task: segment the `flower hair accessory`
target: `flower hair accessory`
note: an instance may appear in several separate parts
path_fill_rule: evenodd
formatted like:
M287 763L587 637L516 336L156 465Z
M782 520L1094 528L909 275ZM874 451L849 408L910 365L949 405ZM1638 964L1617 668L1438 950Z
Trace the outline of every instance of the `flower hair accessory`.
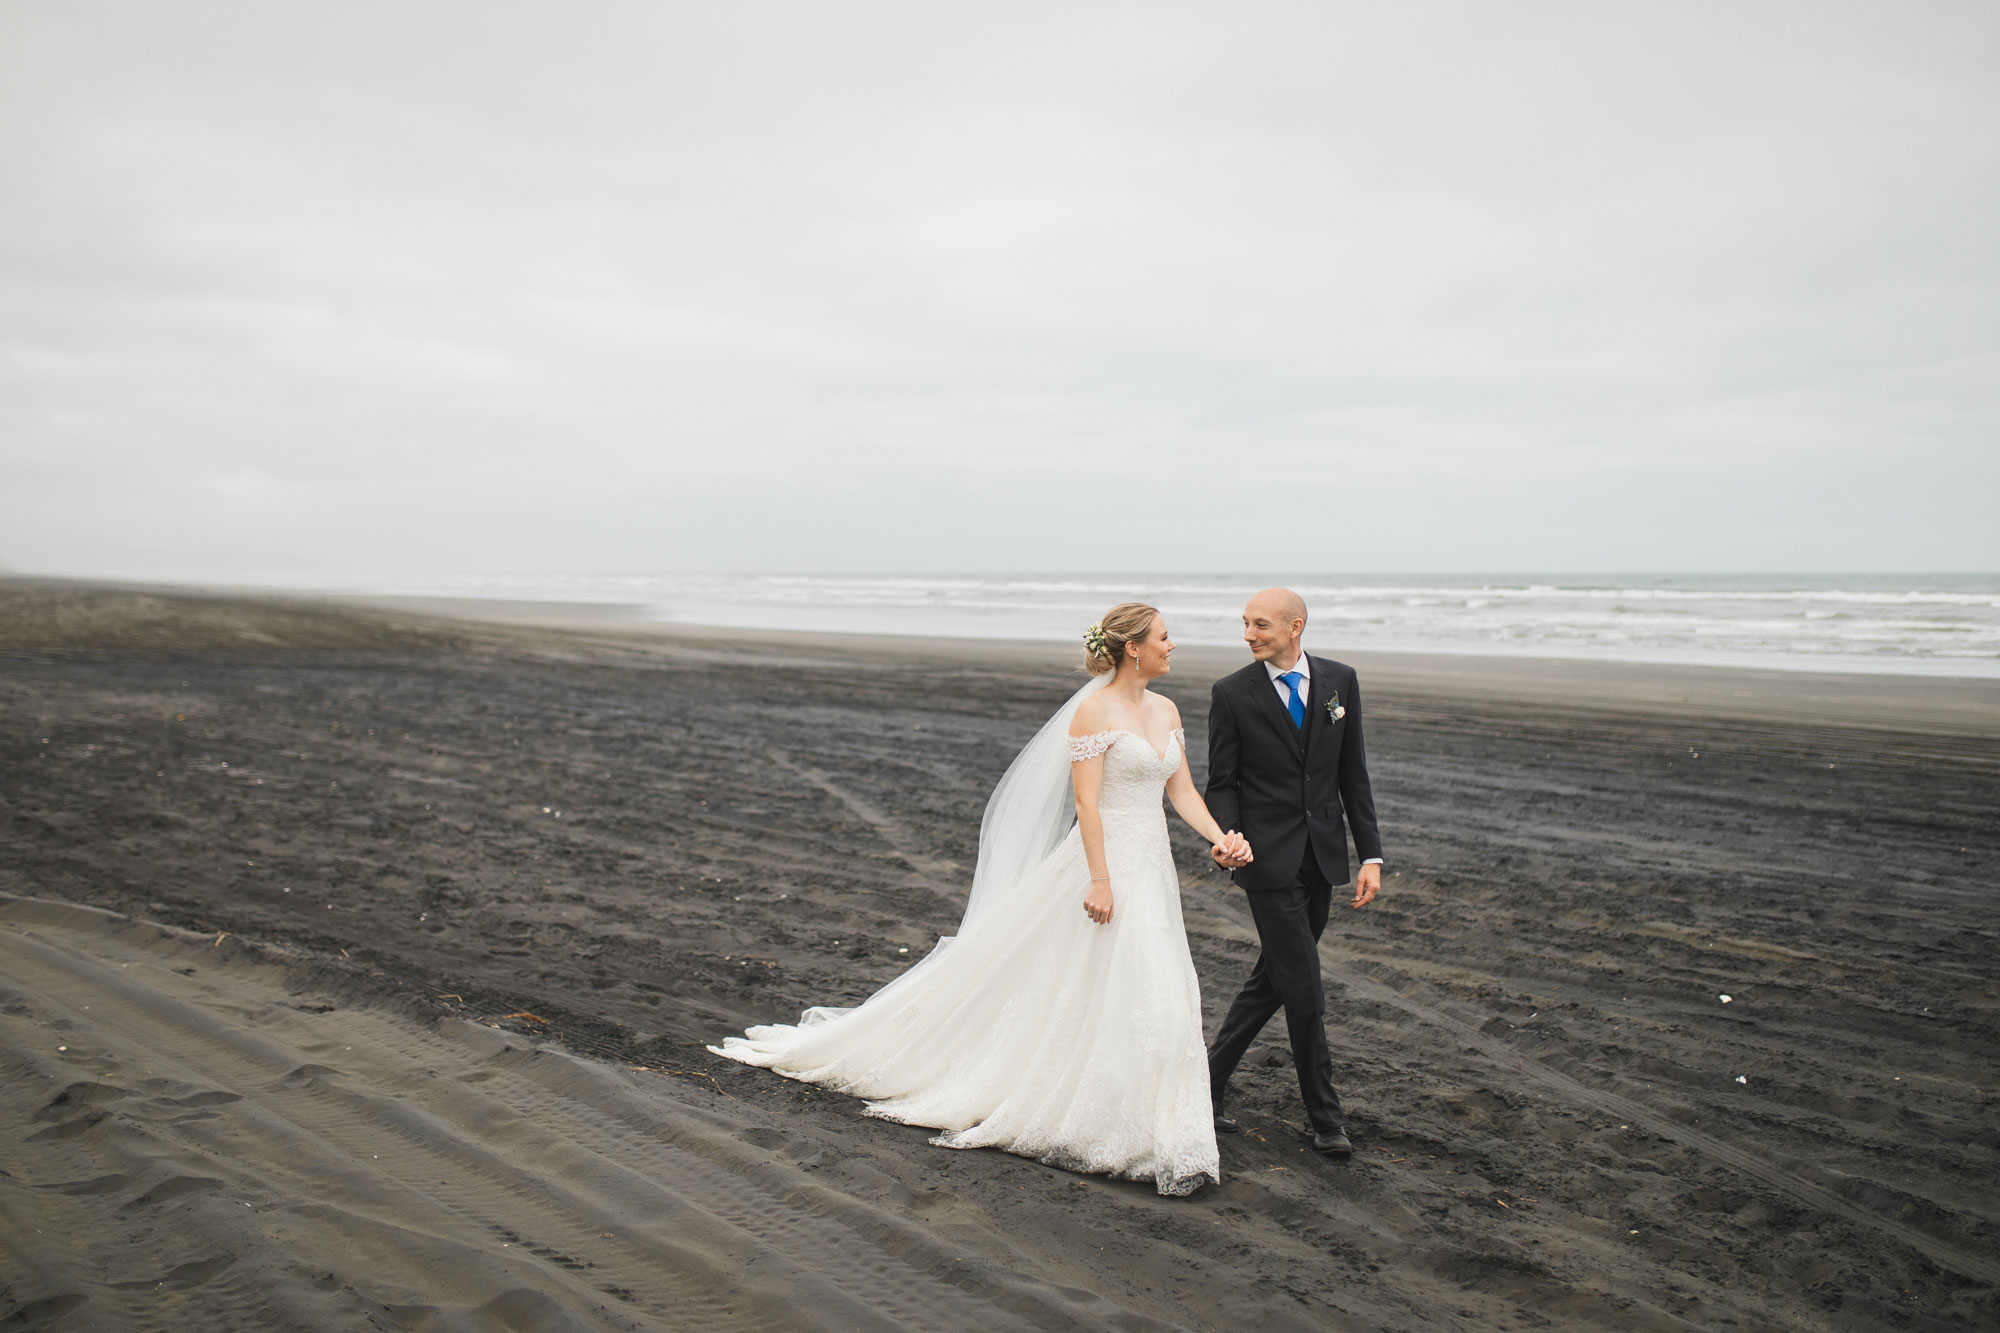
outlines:
M1102 657L1109 657L1108 644L1101 622L1093 622L1084 632L1082 637L1085 644L1092 654Z

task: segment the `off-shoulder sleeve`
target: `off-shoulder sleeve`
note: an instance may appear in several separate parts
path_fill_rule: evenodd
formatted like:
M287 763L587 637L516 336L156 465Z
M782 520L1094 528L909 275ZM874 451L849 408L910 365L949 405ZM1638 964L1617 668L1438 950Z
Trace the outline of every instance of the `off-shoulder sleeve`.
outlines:
M1117 732L1108 731L1082 736L1073 735L1066 737L1072 762L1083 762L1100 756L1109 749L1116 737Z

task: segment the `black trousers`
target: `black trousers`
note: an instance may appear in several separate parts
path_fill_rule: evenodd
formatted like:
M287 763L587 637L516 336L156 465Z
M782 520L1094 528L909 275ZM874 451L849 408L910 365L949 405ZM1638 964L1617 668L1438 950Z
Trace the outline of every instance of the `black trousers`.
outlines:
M1302 1098L1313 1130L1323 1132L1344 1128L1344 1116L1331 1076L1331 1059L1325 1033L1323 988L1317 945L1329 917L1332 888L1308 847L1297 876L1286 888L1246 892L1262 949L1249 978L1232 1003L1208 1052L1212 1101L1220 1109L1228 1080L1264 1025L1281 1007L1284 1011Z

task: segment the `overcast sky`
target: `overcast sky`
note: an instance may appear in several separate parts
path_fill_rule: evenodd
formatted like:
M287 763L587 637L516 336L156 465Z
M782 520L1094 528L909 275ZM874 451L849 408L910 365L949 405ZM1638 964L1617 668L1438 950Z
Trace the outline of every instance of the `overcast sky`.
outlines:
M2000 559L2000 4L1978 3L1114 4L241 3L0 0L0 566L30 571L194 578L606 570L1992 570Z

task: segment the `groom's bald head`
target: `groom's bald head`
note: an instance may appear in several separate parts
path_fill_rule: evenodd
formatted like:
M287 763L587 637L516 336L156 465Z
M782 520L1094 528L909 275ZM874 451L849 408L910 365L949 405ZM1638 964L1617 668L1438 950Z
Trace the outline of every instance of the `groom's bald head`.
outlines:
M1275 587L1260 591L1250 598L1243 612L1244 638L1256 661L1274 661L1287 670L1296 659L1306 616L1305 602L1297 593L1287 588Z
M1302 597L1291 589L1272 586L1253 595L1246 607L1246 615L1253 609L1260 610L1273 619L1281 623L1296 621L1303 623L1307 617L1307 609Z

